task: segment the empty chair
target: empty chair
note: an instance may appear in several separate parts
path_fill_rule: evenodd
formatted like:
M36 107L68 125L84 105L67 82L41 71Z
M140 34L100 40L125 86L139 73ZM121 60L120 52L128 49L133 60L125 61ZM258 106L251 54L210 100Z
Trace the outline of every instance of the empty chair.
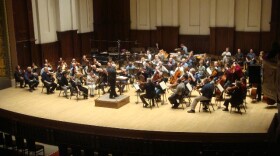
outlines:
M5 134L5 147L8 148L15 149L16 147L16 142L12 139L12 135L8 134Z
M42 155L45 155L44 146L42 145L36 144L34 140L31 139L27 139L27 143L28 155L31 153L34 153L35 156L38 154L42 153Z
M25 153L27 150L27 145L24 141L24 139L25 138L21 137L16 136L16 142L17 152L19 155L19 152L22 152L22 154L26 154Z

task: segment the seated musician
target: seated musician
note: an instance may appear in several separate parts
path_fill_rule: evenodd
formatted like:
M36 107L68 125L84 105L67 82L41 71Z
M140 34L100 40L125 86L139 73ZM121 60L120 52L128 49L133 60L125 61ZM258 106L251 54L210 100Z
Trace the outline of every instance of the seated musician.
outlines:
M181 42L180 46L183 51L184 51L184 55L187 56L189 55L188 50L188 48L182 43Z
M205 76L206 72L206 69L203 63L204 63L203 60L200 60L199 62L199 66L198 66L196 74L195 74L198 79L197 81L200 82L201 79L205 78L206 74Z
M218 80L221 75L223 74L222 69L220 66L219 62L215 61L214 62L214 67L212 71L212 75L210 75L212 79L213 78L214 81Z
M204 53L203 57L202 61L203 59L203 63L205 67L206 68L210 67L211 63L211 59L212 58L208 57L207 53Z
M38 73L37 69L38 71L38 67L33 61L31 68L32 68L32 72L35 74L36 73L38 75L37 71Z
M67 91L69 88L72 93L71 89L72 91L72 87L69 83L68 80L67 76L68 78L68 72L65 71L63 72L62 73L61 81L59 81L59 85L62 87L60 88L64 90L64 94L66 98L68 98Z
M224 104L225 108L224 107L223 111L228 111L228 108L230 102L232 106L233 107L237 107L238 111L241 109L237 106L240 104L242 104L243 100L244 91L242 87L242 83L240 81L236 81L235 84L235 86L230 87L226 88L225 92L230 95L232 96L230 98L225 100ZM246 91L245 92L246 94Z
M152 55L150 50L148 49L146 53L147 59L148 61L152 61Z
M170 75L173 76L175 72L176 73L178 70L180 73L180 75L184 75L184 66L183 68L182 63L178 62L177 65L177 66L174 71L170 71Z
M158 71L159 72L161 77L162 77L164 73L169 74L169 72L166 68L166 67L162 65L162 62L159 62L158 66L156 66L155 70L156 68L155 73ZM164 78L164 81L166 82L169 80L166 78Z
M134 75L133 71L137 68L133 65L132 61L131 63L130 61L126 67L127 76L130 80L130 81L132 84L134 80L134 76L133 73Z
M196 65L196 58L194 56L193 51L190 51L190 52L187 59L186 58L186 63L187 63L189 68L195 67Z
M146 83L144 83L144 85L145 86L141 87L145 89L145 94L140 95L140 98L143 103L144 107L147 107L148 105L148 104L145 99L146 98L152 99L152 104L153 106L155 101L154 100L156 94L155 90L155 86L154 83L153 83L151 78L148 78Z
M96 73L95 73L98 77L96 84L96 89L101 89L103 93L104 95L105 93L105 89L104 91L105 84L106 86L108 82L107 79L106 69L97 68L96 71Z
M20 66L18 65L17 65L14 75L15 81L20 83L20 88L24 88L23 83L24 85L24 72L22 71Z
M32 71L32 68L31 67L27 67L27 70L24 75L25 84L28 84L29 86L29 91L31 92L36 89L34 88L37 87L39 83L39 82L35 77L36 73L35 75Z
M92 64L96 66L98 68L102 67L101 66L101 63L96 60L98 59L94 58L93 59Z
M152 63L155 67L156 66L160 63L158 62L162 62L161 61L158 55L155 55L155 57L152 61Z
M120 71L119 75L127 78L123 79L118 79L118 83L119 82L117 86L120 92L123 92L126 84L128 83L128 73L125 68L121 68L121 73Z
M145 73L147 76L148 77L152 77L153 73L154 75L154 70L151 66L151 63L147 62L145 68L144 66L145 72Z
M72 83L73 88L74 86L79 94L80 90L83 94L85 100L86 99L88 98L88 89L83 86L82 85L82 75L83 77L82 73L78 72L79 73L76 73L75 77L73 85Z
M87 76L86 83L90 92L90 96L93 97L94 97L94 89L95 91L96 83L98 78L97 74L96 76L92 70Z
M195 74L196 72L194 68L191 68L187 74L188 74L188 78L189 82L192 86L193 87L197 85L197 78Z
M83 55L81 60L81 64L82 72L83 73L85 74L86 72L86 68L88 65L89 61L86 56L87 55Z
M176 61L178 62L182 62L181 61L183 57L183 56L179 50L177 53Z
M174 108L174 109L178 108L179 104L178 100L179 101L180 101L182 97L183 93L185 89L185 85L183 81L181 79L177 79L177 84L178 84L175 90L171 90L174 92L168 99L170 103L173 106L170 108Z
M210 79L208 78L207 78L203 80L203 88L202 86L200 93L201 91L202 95L195 98L194 99L192 102L191 107L191 109L187 112L190 113L195 113L195 108L198 102L201 101L207 100L211 100L212 96L213 96L214 88L214 84L212 83L210 83Z
M174 71L174 70L176 67L176 62L172 56L174 55L171 55L171 56L168 60L167 64L169 71Z
M53 73L50 72L46 66L44 69L44 71L41 76L42 77L42 81L47 89L47 94L53 93L57 86L57 84L53 81L55 80L53 76Z

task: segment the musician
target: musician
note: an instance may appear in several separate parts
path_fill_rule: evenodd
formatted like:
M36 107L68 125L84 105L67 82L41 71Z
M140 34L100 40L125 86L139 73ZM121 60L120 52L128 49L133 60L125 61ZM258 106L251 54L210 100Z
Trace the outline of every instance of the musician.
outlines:
M130 61L126 67L127 76L126 74L126 76L130 79L130 83L133 83L134 79L134 77L133 73L134 75L133 71L137 68L133 65L132 61L131 63Z
M20 88L24 88L23 83L24 85L24 71L20 69L22 68L18 65L17 65L14 75L15 81L20 83Z
M187 63L189 68L191 68L195 66L196 64L196 58L194 56L193 51L190 51L187 59L186 62Z
M168 99L170 103L172 106L171 108L175 109L178 108L179 104L178 101L180 101L182 97L183 91L184 93L185 86L184 82L180 79L177 79L177 84L178 84L175 90L171 90L174 92Z
M179 75L184 75L184 66L183 68L182 63L178 62L177 65L177 66L174 71L175 72L171 71L170 70L170 75L172 75L173 77L174 73L175 73L179 70L181 74Z
M78 66L77 68L76 63L71 63L71 64L70 68L71 66L70 71L70 76L74 76L78 71Z
M155 67L156 66L160 63L158 62L162 62L161 61L159 57L159 55L155 55L155 57L152 61L152 63Z
M104 86L106 85L108 81L107 80L107 72L105 68L103 68L105 69L97 68L96 72L98 73L96 74L99 78L98 80L97 78L96 87L96 88L101 89L104 95L105 93Z
M144 107L147 107L148 105L148 104L145 99L146 98L152 99L152 104L154 107L154 101L155 103L154 99L156 95L155 88L155 87L154 83L153 83L151 78L149 78L148 77L147 82L146 84L145 82L143 87L145 90L145 94L140 95L140 98L143 103Z
M84 98L85 99L89 98L88 97L88 89L82 86L82 78L83 74L79 72L78 71L75 75L75 77L74 82L72 86L76 88L79 94L80 91L82 91Z
M115 66L113 66L111 62L108 62L106 72L107 70L108 82L110 86L110 93L109 98L114 99L115 97L119 97L118 96L115 89L116 85L116 71Z
M203 60L200 60L199 62L199 66L198 66L196 74L195 74L198 79L197 81L200 82L201 79L205 78L206 69L203 63L204 63Z
M149 61L153 60L152 59L152 56L150 50L147 50L146 54L148 62Z
M47 94L53 93L57 86L57 85L54 81L55 79L53 77L53 73L50 72L46 66L44 69L44 71L41 76L42 77L42 81L44 84L44 85L47 89Z
M226 49L222 54L223 59L222 60L223 64L229 63L231 56L231 52L229 52L229 48L227 47Z
M37 87L39 83L39 81L35 78L36 76L37 75L32 72L32 68L31 67L27 67L27 69L24 75L25 84L28 84L29 86L29 91L31 92L36 89L34 88Z
M220 66L219 62L218 61L214 61L214 69L212 71L212 75L210 75L211 77L214 81L218 80L221 75L223 74L222 69Z
M70 69L72 69L74 64L76 65L77 62L75 58L73 58L70 64Z
M63 70L61 80L59 81L59 85L62 87L60 88L64 90L64 94L67 99L68 99L67 91L69 88L72 93L72 86L69 84L67 76L68 76L68 72L64 71Z
M187 112L190 113L195 113L195 108L198 102L200 101L207 100L211 100L212 96L213 96L214 88L214 84L212 83L210 83L210 79L207 78L203 80L203 86L200 92L202 93L202 95L195 98L194 99L191 105L191 109Z
M244 95L244 90L242 88L242 83L240 81L236 81L235 84L235 86L230 87L226 88L225 92L229 94L230 95L232 96L230 98L225 100L224 104L225 108L224 107L223 111L228 111L228 106L230 102L232 106L233 107L237 107L238 111L241 109L237 106L240 104L242 104ZM246 90L245 93L246 95Z
M31 68L32 68L32 72L35 74L36 72L37 75L37 79L38 77L38 72L37 74L38 70L37 72L38 68L38 67L33 61Z
M96 83L98 78L97 74L96 76L92 70L87 76L86 83L90 92L90 96L93 97L94 97L94 89L95 91Z
M203 58L202 56L203 60L202 58L203 62L203 63L205 67L206 68L210 67L211 63L211 59L212 58L208 57L207 53L204 53Z
M86 57L86 55L83 55L82 58L81 63L82 73L86 74L86 68L88 65L89 61Z
M184 78L188 77L189 82L193 87L197 85L197 78L195 74L196 72L194 68L191 68L188 73L186 73L184 77L186 77Z
M168 60L168 61L167 65L170 71L173 71L176 65L176 61L174 59L172 54Z
M182 43L181 42L180 46L184 52L184 54L185 56L189 55L188 50L188 48Z
M244 58L243 54L241 50L242 49L237 49L237 52L235 56L235 60L239 65L243 66Z
M98 68L102 67L101 66L101 63L96 60L98 59L94 58L93 59L93 63L92 64L96 66Z
M183 56L179 50L177 53L176 61L178 62L182 62L181 61L183 57Z
M250 49L249 53L247 54L246 59L247 66L252 65L254 65L256 62L256 55L253 50L254 49Z
M170 72L166 69L165 65L164 67L161 61L158 63L158 66L156 66L156 69L161 72L164 73L168 73Z

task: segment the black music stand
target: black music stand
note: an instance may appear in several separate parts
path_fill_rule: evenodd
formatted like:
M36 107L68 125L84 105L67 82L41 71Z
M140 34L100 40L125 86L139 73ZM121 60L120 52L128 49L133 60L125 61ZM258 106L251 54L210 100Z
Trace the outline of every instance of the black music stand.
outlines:
M137 96L137 101L134 103L138 104L139 103L138 99L140 95L141 90L138 84L136 83L133 84L133 85L136 90Z

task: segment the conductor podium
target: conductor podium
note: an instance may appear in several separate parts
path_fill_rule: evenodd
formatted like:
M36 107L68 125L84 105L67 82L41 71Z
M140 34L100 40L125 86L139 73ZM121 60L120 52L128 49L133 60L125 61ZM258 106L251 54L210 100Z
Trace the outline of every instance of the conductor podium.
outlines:
M114 108L117 109L121 107L130 102L129 96L125 95L120 95L117 97L113 99L110 99L108 94L106 94L100 97L95 100L95 106L98 107Z

